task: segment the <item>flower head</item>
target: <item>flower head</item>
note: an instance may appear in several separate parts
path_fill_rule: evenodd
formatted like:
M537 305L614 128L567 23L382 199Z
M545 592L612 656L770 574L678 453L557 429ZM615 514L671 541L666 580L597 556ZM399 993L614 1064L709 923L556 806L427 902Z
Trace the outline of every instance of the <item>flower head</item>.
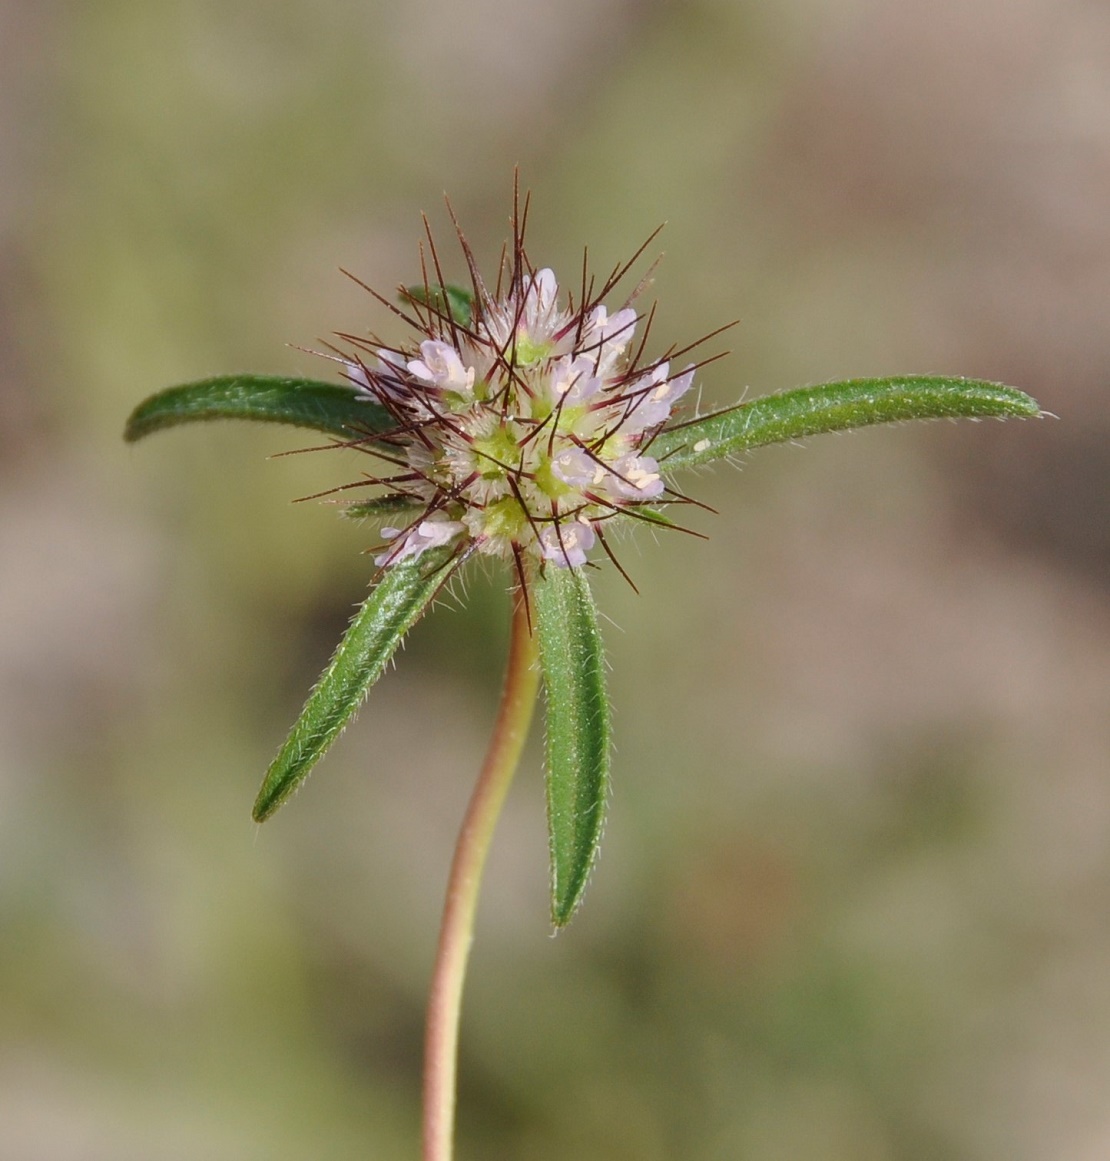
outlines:
M383 568L453 542L461 554L479 553L515 560L518 570L529 557L561 567L581 567L612 521L624 514L656 519L646 505L669 499L658 461L650 454L651 444L693 382L693 366L672 374L669 360L640 363L643 343L634 351L633 340L641 318L630 303L611 313L604 301L627 267L608 280L597 295L585 288L578 299L561 291L553 270L529 264L519 228L495 291L488 290L463 240L474 287L466 311L453 310L445 288L429 284L404 292L407 309L399 312L417 333L411 343L395 348L345 335L359 350L346 358L346 375L359 397L387 409L396 425L376 446L396 471L376 481L420 511L405 527L382 529L385 544L375 560Z

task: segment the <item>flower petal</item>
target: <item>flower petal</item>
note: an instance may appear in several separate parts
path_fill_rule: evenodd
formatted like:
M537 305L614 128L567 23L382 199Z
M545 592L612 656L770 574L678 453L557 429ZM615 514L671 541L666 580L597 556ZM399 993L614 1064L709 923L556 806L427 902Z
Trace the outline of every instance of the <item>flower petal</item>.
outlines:
M578 520L570 520L549 525L541 530L539 537L542 556L561 568L577 568L584 564L588 553L596 541L596 535L589 523Z

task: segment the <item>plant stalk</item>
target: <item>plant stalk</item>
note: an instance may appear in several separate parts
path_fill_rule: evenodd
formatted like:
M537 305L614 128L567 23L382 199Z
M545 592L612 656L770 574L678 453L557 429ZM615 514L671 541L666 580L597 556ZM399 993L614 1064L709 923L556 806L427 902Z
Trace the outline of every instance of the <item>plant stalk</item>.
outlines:
M519 590L514 593L514 608L508 659L501 699L487 755L464 817L451 866L427 1010L423 1091L423 1161L451 1161L453 1147L457 1054L462 994L484 864L498 819L528 734L539 686L536 644L532 634L525 595Z

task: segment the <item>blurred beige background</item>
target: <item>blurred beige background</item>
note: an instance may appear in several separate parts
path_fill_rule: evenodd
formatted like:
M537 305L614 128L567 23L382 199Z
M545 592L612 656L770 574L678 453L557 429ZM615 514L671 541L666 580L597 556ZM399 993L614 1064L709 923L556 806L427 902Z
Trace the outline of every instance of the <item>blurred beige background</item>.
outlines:
M542 1161L1098 1161L1110 1155L1110 410L1110 8L1081 0L416 2L0 2L0 1161L214 1161L415 1157L422 1008L447 860L496 699L506 616L503 576L475 574L465 610L437 609L295 803L258 833L247 816L258 780L368 582L367 532L292 498L353 476L342 456L265 457L312 439L234 424L173 432L129 448L119 438L128 409L155 388L224 371L326 372L295 349L339 329L392 331L386 313L336 271L341 264L382 289L414 278L421 209L445 232L445 188L489 265L506 233L512 165L535 192L530 248L537 262L576 272L583 243L600 269L626 255L665 218L656 343L687 340L738 316L731 356L702 375L705 404L840 376L916 371L978 375L1030 389L1059 422L910 426L769 449L690 485L722 515L694 517L712 540L640 537L624 551L643 596L601 575L619 745L607 843L584 910L567 933L549 939L539 756L525 763L492 858L463 1025L460 1157Z

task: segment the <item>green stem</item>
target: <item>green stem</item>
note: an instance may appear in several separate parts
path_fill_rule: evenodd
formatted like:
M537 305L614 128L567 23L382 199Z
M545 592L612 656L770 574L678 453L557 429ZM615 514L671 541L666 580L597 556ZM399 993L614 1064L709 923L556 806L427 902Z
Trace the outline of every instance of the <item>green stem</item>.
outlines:
M423 1161L448 1161L452 1158L458 1036L462 994L483 868L496 824L528 734L539 685L537 651L523 594L516 592L508 661L499 710L485 761L464 817L451 867L427 1012L424 1073Z

